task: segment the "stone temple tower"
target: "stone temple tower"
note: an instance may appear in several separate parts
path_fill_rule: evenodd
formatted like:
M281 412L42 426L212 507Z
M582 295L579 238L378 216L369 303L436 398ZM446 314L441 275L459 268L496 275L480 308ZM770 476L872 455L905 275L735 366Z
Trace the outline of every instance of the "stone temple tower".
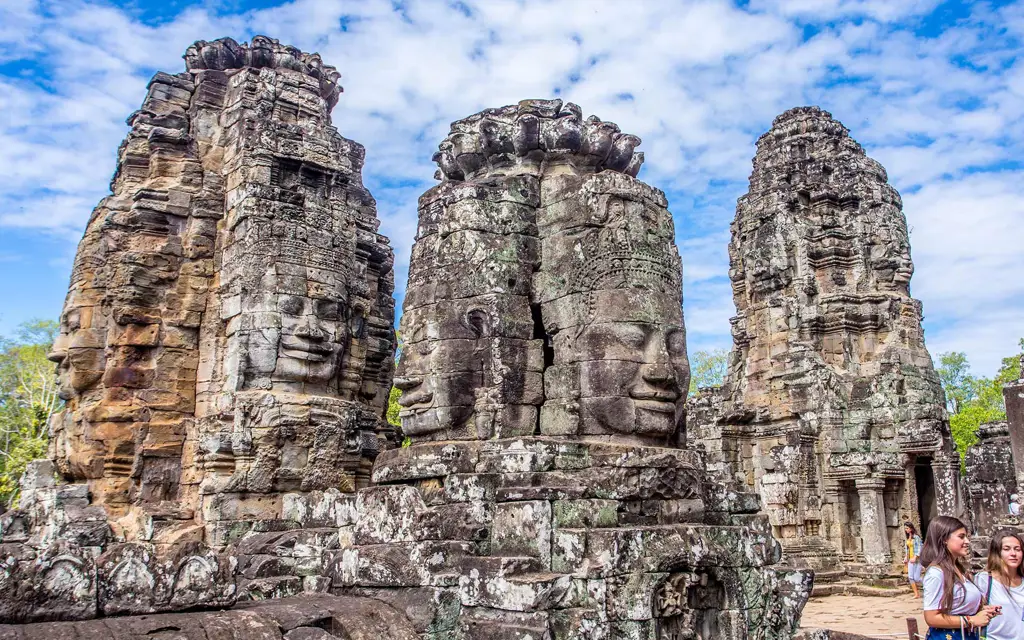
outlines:
M228 39L196 43L187 50L185 73L155 75L141 108L128 119L131 129L120 148L111 194L94 209L77 254L52 360L57 361L66 409L54 418L50 457L65 480L87 484L93 503L104 507L119 537L160 543L199 539L219 548L237 538L254 518L281 518L282 494L336 488L349 493L368 483L370 461L375 454L391 377L393 348L392 251L378 229L374 200L360 181L364 149L331 126L330 113L341 91L338 72L312 55L259 35L245 46Z
M887 182L886 171L849 136L848 130L828 113L812 106L785 111L759 140L748 192L739 199L729 250L736 316L732 320L733 348L725 385L691 402L690 439L704 442L713 464L732 481L761 493L774 531L790 561L819 568L867 564L876 573L901 560L902 522L910 521L922 526L937 513L959 515L961 508L957 463L944 410L944 395L923 338L921 304L910 296L911 263L908 231L899 194Z

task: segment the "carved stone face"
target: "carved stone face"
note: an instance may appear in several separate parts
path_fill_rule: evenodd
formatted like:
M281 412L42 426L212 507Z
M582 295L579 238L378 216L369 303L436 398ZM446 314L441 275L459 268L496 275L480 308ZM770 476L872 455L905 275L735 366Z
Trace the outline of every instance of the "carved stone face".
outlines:
M280 314L281 328L276 365L273 376L274 381L305 383L316 385L325 385L336 376L340 357L347 335L344 307L336 300L314 299L306 296L282 294L278 296L277 310Z
M105 339L101 341L96 340L98 332L91 328L92 310L70 307L61 317L60 332L55 340L48 358L57 364L59 391L59 396L66 401L95 386L102 378L105 366ZM85 316L87 327L82 324L83 316Z
M577 342L582 352L593 352L596 343L605 351L619 352L626 358L580 362L580 401L582 425L585 432L621 432L648 435L672 435L682 425L689 372L683 327L621 322L590 325L583 332Z
M242 331L240 335L245 361L245 388L338 395L338 373L349 337L348 310L343 294L304 275L288 275L291 265L280 264L271 268L252 290L242 296Z
M485 384L485 357L487 350L481 339L487 334L483 311L460 314L464 322L458 327L440 325L445 338L424 335L427 329L411 336L412 341L403 350L399 367L400 376L393 383L403 392L398 401L402 409L400 414L405 434L410 436L446 431L458 431L469 428L468 422L473 415L478 394Z
M682 318L679 266L670 214L643 185L631 178L599 176L584 184L583 193L594 192L566 210L574 215L559 221L567 228L545 238L541 275L535 280L545 288L539 293L549 299L540 305L546 332L551 336L551 367L545 370L545 407L539 427L546 434L611 435L620 434L662 441L678 433L684 421L689 372Z

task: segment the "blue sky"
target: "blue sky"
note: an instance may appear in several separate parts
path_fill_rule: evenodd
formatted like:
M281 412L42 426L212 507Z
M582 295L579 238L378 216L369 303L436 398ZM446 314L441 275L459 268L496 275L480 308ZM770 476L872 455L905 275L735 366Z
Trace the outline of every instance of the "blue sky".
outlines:
M641 137L647 161L640 177L668 192L684 263L685 312L691 350L730 346L728 318L733 314L726 247L736 198L744 192L755 140L777 114L792 106L815 103L832 112L885 168L904 199L916 269L911 292L924 303L930 351L965 350L978 374L991 374L1024 332L1024 3L923 0L628 0L296 0L292 2L225 0L134 0L130 2L0 0L0 255L0 335L32 317L56 317L62 303L74 250L91 209L106 192L127 116L141 103L149 77L157 70L182 71L181 55L193 40L230 36L242 41L260 32L320 55L342 73L343 95L333 118L342 134L367 146L365 181L377 199L382 228L397 251L398 296L403 292L418 195L433 183L430 156L452 121L480 110L535 97L563 97Z

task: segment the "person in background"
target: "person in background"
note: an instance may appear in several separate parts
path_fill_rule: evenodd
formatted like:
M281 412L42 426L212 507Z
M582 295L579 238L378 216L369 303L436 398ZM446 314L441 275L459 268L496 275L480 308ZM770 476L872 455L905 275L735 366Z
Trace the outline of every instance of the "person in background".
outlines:
M923 543L913 524L909 522L904 522L904 530L906 541L906 553L905 566L907 571L908 579L911 585L915 598L920 597L918 585L922 580L920 558Z
M999 615L993 618L986 629L986 640L1019 640L1024 638L1024 568L1021 563L1024 558L1024 546L1017 534L1010 530L999 530L992 537L985 571L975 576L975 583L985 596L986 604L1000 608Z
M922 566L926 569L923 582L924 599L923 604L924 618L929 627L926 640L979 640L979 630L985 628L997 613L997 607L983 604L983 592L971 580L969 558L970 548L967 528L959 519L947 516L939 516L930 522L920 558Z
M1012 494L1010 497L1010 502L1008 506L1008 510L1011 515L1016 517L1020 515L1021 510L1020 505L1018 499L1018 494Z

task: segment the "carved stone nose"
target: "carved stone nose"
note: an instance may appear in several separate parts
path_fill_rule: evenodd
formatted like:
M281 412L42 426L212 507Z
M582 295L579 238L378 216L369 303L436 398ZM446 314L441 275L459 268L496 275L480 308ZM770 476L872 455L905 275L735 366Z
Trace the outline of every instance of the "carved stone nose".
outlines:
M642 367L642 376L644 380L652 384L662 386L674 380L674 376L672 371L668 366L661 364L649 364Z
M68 354L67 347L67 339L64 335L60 335L55 340L49 352L46 356L48 360L59 365L66 359Z
M48 354L47 352L46 358L50 361L55 363L59 365L66 359L67 355L67 351L63 349L59 349L54 348Z
M326 339L326 332L323 330L315 316L307 316L298 326L295 331L296 335L312 340L322 340Z

